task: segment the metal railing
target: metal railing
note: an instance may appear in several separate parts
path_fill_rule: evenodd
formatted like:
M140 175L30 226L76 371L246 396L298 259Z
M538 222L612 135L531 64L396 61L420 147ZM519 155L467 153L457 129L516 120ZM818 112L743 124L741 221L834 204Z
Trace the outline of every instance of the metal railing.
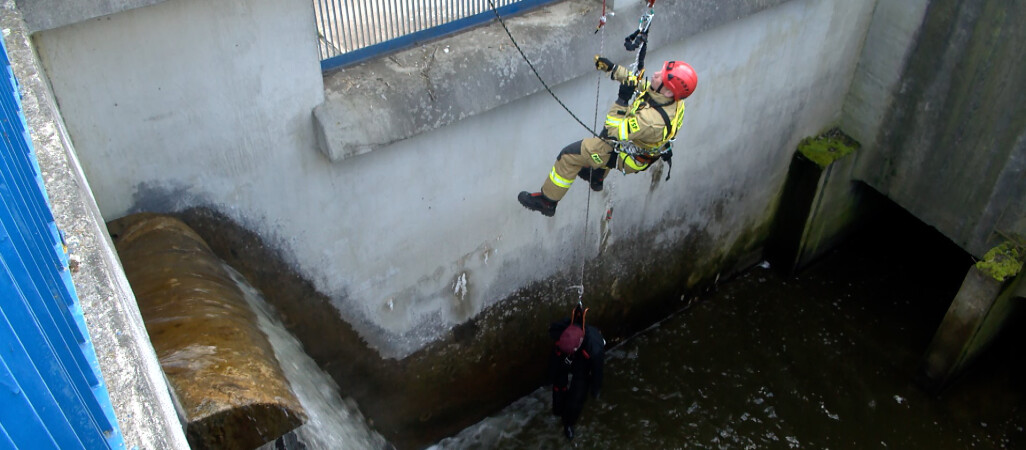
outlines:
M503 17L560 0L313 0L319 38L319 48L323 71L362 61L375 56L409 47L494 20L493 5Z

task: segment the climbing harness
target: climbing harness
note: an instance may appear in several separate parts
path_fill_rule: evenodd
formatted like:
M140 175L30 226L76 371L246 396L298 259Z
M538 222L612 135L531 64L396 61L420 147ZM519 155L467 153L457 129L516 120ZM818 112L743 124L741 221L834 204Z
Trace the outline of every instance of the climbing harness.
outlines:
M622 168L627 165L627 158L641 158L652 162L661 157L666 160L668 168L666 180L669 180L672 167L672 145L683 120L684 104L683 100L677 100L674 119L672 121L661 107L654 106L655 110L660 114L666 124L662 140L651 146L640 146L623 135L616 139L606 139L613 144L616 153L620 154L625 164L621 166L621 172L626 170ZM635 93L630 107L625 116L625 120L630 120L642 106L646 104L647 92L650 84L644 77L647 48L648 34L655 14L654 7L655 0L647 0L648 11L639 18L639 24L636 30L625 38L624 45L625 49L629 51L637 50L635 62L628 68L631 74L626 82L635 86ZM641 169L643 165L632 168Z
M671 119L662 108L653 105L653 109L659 113L665 124L662 140L649 146L641 146L631 140L624 138L612 141L617 153L636 158L637 157L654 160L663 157L667 162L668 167L666 180L669 180L672 167L672 148L676 135L682 124L685 105L683 100L677 100L674 117ZM646 103L645 91L636 96L625 116L626 121L633 117L636 112Z
M571 314L570 322L567 327L563 330L556 344L558 354L562 356L565 355L565 362L569 365L572 361L573 356L581 347L583 343L585 335L585 326L584 322L587 309L585 309L578 305L574 307ZM574 320L577 316L577 311L581 311L581 327L573 327Z
M635 101L634 112L642 104L641 100L648 87L648 82L643 78L644 70L644 60L647 53L647 39L654 13L654 4L656 0L646 0L648 9L640 18L638 29L625 39L625 47L627 51L637 51L635 62L629 67L632 75L629 81L635 88ZM541 76L534 65L521 48L498 11L494 0L488 0L491 10L514 46L547 92L571 117L594 136L611 143L617 151L636 152L630 155L641 155L637 146L629 141L623 142L604 137L598 130L598 116L600 85L596 86L596 94L594 126L590 128L560 100ZM569 287L578 291L578 305L585 313L587 309L583 307L585 259L581 258L580 284ZM602 13L594 34L598 34L607 22L606 0L603 0ZM588 219L590 212L591 189L589 189L586 210L584 231L581 236L587 236ZM600 52L604 51L604 33L600 38ZM678 122L670 136L670 142L679 126ZM682 107L678 113L682 113ZM665 152L669 152L668 146Z
M556 352L557 356L563 356L563 363L570 366L577 351L581 349L583 356L587 359L591 359L587 351L582 349L586 334L586 315L589 309L578 304L572 311L570 317L570 322L566 328L562 331L559 338L556 343ZM577 316L580 310L580 327L575 327L574 322Z

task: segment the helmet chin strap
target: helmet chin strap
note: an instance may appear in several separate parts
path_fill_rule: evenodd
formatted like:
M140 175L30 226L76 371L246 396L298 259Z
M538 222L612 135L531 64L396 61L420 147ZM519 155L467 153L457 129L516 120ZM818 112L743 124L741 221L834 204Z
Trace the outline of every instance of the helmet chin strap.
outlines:
M668 95L667 92L666 86L659 77L654 77L651 87L651 89L655 92L668 97L673 98L672 91Z

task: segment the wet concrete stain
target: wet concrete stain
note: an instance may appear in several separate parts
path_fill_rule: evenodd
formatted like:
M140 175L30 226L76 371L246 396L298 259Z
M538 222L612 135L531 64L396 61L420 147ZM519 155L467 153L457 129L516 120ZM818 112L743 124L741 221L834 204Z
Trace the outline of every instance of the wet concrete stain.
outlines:
M455 328L445 337L401 360L385 359L366 345L350 325L340 318L329 299L281 259L276 250L250 231L210 208L191 208L176 215L200 234L220 257L246 277L277 310L284 324L303 344L307 353L338 382L343 394L355 399L374 427L398 448L421 448L462 429L536 389L542 383L549 346L548 323L566 315L572 305L565 286L577 284L577 273L562 273L518 291ZM583 283L590 288L585 300L590 309L589 320L601 329L612 346L687 305L687 299L757 262L769 226L753 226L751 234L738 238L732 248L720 249L703 230L692 228L681 241L684 247L661 249L654 254L637 246L614 245L587 267Z

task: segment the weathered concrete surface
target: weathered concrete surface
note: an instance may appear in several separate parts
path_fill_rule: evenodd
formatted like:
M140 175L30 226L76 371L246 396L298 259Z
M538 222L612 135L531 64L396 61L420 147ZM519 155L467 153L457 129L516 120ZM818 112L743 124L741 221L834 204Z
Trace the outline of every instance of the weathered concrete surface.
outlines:
M151 211L165 211L201 202L208 196L228 208L248 208L247 203L280 202L302 208L308 184L291 174L317 169L320 159L304 156L309 151L316 152L310 115L312 108L324 99L318 58L312 2L306 0L226 2L174 0L32 35L86 172L105 218L120 218L132 206ZM288 211L268 222L288 221ZM127 177L109 175L122 170Z
M877 0L870 25L851 86L844 104L841 128L865 146L875 146L875 138L883 126L888 125L884 120L894 98L901 88L901 78L915 48L916 41L930 0Z
M341 161L496 108L544 89L537 75L551 87L582 76L592 75L594 68L589 55L604 53L623 65L633 62L634 56L623 48L623 38L638 28L638 17L649 8L644 2L636 1L609 5L608 20L600 38L593 34L603 3L592 0L568 0L522 15L504 19L513 37L538 71L535 75L498 22L452 37L325 74L326 100L314 110L319 148L332 161ZM780 4L787 0L721 1L662 0L655 7L656 14L650 33L650 53L665 46ZM650 57L649 66L662 63ZM518 127L513 121L508 128Z
M986 349L1000 333L1004 326L1025 308L1021 299L1016 297L1016 291L1025 277L1020 273L1006 280L998 280L973 265L968 273L925 354L921 372L923 385L938 391L954 379Z
M1005 235L1026 236L1026 110L1021 103L1021 81L1026 78L1026 31L1021 25L1026 18L1026 6L1023 2L935 0L929 3L915 46L902 70L901 83L894 86L894 98L887 109L862 122L871 123L875 117L882 117L881 127L865 126L868 134L855 136L863 145L855 175L979 258ZM875 73L865 65L857 80ZM855 107L845 112L854 115ZM867 43L866 53L873 52Z
M30 134L57 226L66 234L72 278L125 444L126 448L155 449L187 449L188 445L153 349L145 330L133 295L114 250L98 208L62 122L46 80L33 51L24 22L12 1L7 0L0 9L0 21L13 70L21 88L22 101Z
M451 435L536 389L542 383L551 342L546 330L551 322L568 314L577 294L567 288L577 281L576 267L528 285L448 332L439 339L402 359L387 359L366 345L352 326L334 313L330 300L294 270L255 234L209 209L189 209L179 216L200 234L224 260L241 271L269 300L280 299L275 306L285 324L304 344L304 349L338 382L343 392L357 401L362 412L373 421L374 428L400 449L421 448ZM723 253L710 239L696 239L685 252L672 249L642 254L626 245L607 248L608 258L596 264L589 264L586 273L588 321L601 328L610 346L687 305L699 293L712 286L712 280L683 286L681 279L713 277L718 269L725 281L738 269L750 267L762 253L759 244L768 230L756 230ZM637 267L637 276L622 276L620 265Z
M792 150L801 138L823 132L837 123L875 2L870 0L835 2L813 0L776 2L683 2L660 4L665 17L680 15L687 39L669 41L671 27L653 25L651 61L683 57L699 70L699 89L689 100L670 181L662 164L645 174L610 178L606 192L592 195L586 236L587 189L573 188L553 220L523 210L515 201L516 191L538 188L560 147L587 134L544 92L530 95L334 165L318 151L310 112L324 100L308 3L262 0L241 5L184 0L119 13L102 22L85 22L35 35L67 122L105 216L111 220L134 211L177 211L193 206L209 206L254 232L322 293L367 343L387 357L405 357L439 340L494 305L503 305L524 288L546 280L565 279L587 263L620 299L640 279L687 289L728 270L743 250L758 253L767 233ZM584 115L595 111L597 74L590 68L593 50L572 56L571 79L553 87L565 104ZM687 13L715 7L728 12L760 10L708 29ZM652 255L664 255L690 271L661 277ZM432 76L454 73L486 61L447 60ZM615 84L605 81L598 96L603 108L613 99ZM368 128L377 126L372 112L356 111ZM494 50L512 64L519 57L506 47ZM607 37L608 49L621 48L622 37ZM594 40L594 21L579 32ZM566 42L547 40L555 55ZM611 209L611 219L599 222L600 212ZM508 84L512 96L525 94Z
M167 0L76 0L72 1L62 0L16 0L17 7L21 12L27 25L27 29L30 33L59 27L97 18L131 9L155 4Z
M142 317L163 370L185 414L188 439L193 449L252 449L271 441L306 422L306 413L286 379L267 336L261 331L237 280L201 237L180 220L164 215L141 212L109 222L108 227L124 266L126 275L136 295Z
M775 268L782 273L792 275L800 271L842 241L868 217L872 207L868 197L863 196L863 187L853 180L852 175L858 144L836 129L821 136L805 139L799 145L792 160L776 214L771 241L767 244L766 253Z
M690 100L671 181L665 181L662 164L646 174L611 179L605 192L589 196L583 185L573 189L554 220L521 210L513 198L517 191L539 185L561 145L587 135L541 89L495 25L327 76L327 97L352 87L368 109L345 110L364 129L381 125L378 109L402 108L432 116L386 125L407 138L368 146L373 152L330 165L318 150L311 111L324 101L308 2L255 1L244 5L182 0L134 10L37 34L39 47L105 217L113 219L135 210L178 211L205 205L225 215L211 221L253 232L245 243L214 245L223 258L262 263L276 257L276 272L250 267L265 282L293 282L311 295L278 300L291 326L337 380L364 378L370 385L352 387L371 418L394 412L395 421L379 424L390 438L404 430L439 434L438 424L455 424L491 407L538 384L522 374L535 365L545 321L563 314L583 266L588 303L614 339L678 304L677 298L756 258L765 242L792 150L799 140L840 123L863 144L854 173L977 255L995 230L1014 234L1024 227L1022 108L1017 108L1017 81L1022 79L1022 5L991 1L913 1L659 2L661 13L680 15L676 28L653 25L651 61L683 57L700 70L699 90ZM571 1L512 22L514 32L568 107L585 115L594 109L596 77L591 70L597 4ZM634 24L607 27L607 55L620 48L619 38ZM495 380L511 382L507 398L488 397ZM540 39L549 21L572 31ZM429 108L423 101L441 92L450 100ZM616 87L600 83L603 107ZM274 28L273 37L253 31ZM608 209L610 219L594 219Z
M960 1L944 0L922 1L880 0L844 111L843 127L863 144L854 174L977 257L1007 237L1021 239L1026 233L1026 111L1019 100L1021 80L1026 79L1026 33L1020 25L1026 17L1026 4L986 0ZM1007 293L990 292L999 289L973 269L968 275L959 296L954 299L924 361L924 373L932 385L939 387L954 378L987 344L1010 313Z

